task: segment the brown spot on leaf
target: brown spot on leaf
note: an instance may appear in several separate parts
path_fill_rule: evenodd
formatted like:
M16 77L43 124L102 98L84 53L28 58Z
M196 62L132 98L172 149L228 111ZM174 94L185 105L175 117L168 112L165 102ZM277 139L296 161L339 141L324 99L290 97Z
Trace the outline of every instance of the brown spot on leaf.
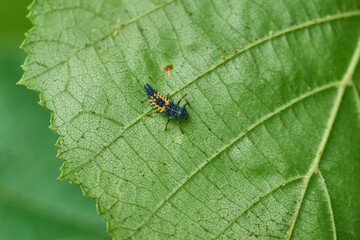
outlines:
M167 65L164 69L164 71L166 71L168 76L172 75L171 74L171 70L175 69L174 68L173 65Z

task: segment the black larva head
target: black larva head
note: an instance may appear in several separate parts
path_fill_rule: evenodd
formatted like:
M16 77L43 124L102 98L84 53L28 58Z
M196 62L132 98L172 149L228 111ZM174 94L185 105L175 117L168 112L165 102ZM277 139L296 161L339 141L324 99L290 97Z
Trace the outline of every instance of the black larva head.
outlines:
M183 120L188 118L189 114L187 112L186 108L185 108L188 103L186 103L183 107L178 110L176 118L180 120Z

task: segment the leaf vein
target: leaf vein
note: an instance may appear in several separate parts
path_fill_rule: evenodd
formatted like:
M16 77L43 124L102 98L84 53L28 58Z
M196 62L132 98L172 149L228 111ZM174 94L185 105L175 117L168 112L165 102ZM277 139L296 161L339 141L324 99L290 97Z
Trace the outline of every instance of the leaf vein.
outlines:
M347 86L351 81L360 57L360 38L351 60L349 66L344 75L344 76L339 85L337 95L334 102L334 105L331 111L330 117L322 138L317 154L312 163L306 176L306 180L302 189L299 201L296 207L294 215L287 235L287 239L290 239L301 207L307 188L309 182L314 172L316 172L324 150L325 150L326 144L329 137L342 100Z
M133 23L138 21L139 19L148 15L157 10L162 8L171 3L175 1L176 0L169 0L165 2L154 7L143 13L116 27L106 34L100 37L89 43L86 43L82 46L78 48L71 53L65 59L60 61L52 66L41 72L40 73L30 77L26 80L30 80L41 76L49 71L66 62L73 56L79 52L80 51L87 48L88 47L92 46L97 43L110 36L112 36L113 32L129 25ZM22 79L21 79L19 83L23 81L26 74L25 73Z
M268 191L264 193L248 205L247 207L240 211L240 213L236 215L236 217L232 220L222 229L217 233L215 234L213 239L215 239L219 237L222 234L240 217L246 212L263 199L270 194L283 186L287 184L295 181L301 179L302 179L306 176L299 176L292 178L285 181L272 188Z
M317 171L321 179L321 182L324 188L326 194L327 202L328 200L328 205L331 217L331 221L333 229L333 236L334 240L338 239L337 238L336 233L336 229L334 215L332 207L331 200L329 193L329 192L326 185L325 180L323 177L321 172L319 168Z
M334 82L318 88L304 94L290 101L286 104L276 109L272 112L266 115L262 118L257 121L235 138L225 145L211 156L207 159L195 169L185 178L183 180L180 185L179 185L168 194L164 200L160 202L150 215L143 221L129 237L133 236L137 232L142 228L159 209L190 179L221 153L230 147L249 132L267 120L293 105L302 100L317 93L325 90L339 85L339 82Z
M301 24L285 29L279 31L274 33L270 36L267 36L256 41L250 44L228 56L211 67L207 70L201 73L191 80L173 92L172 95L180 91L184 88L191 84L195 81L201 77L214 70L214 69L227 62L234 57L252 48L270 40L294 31L309 27L315 25L321 24L323 23L332 21L343 18L356 17L360 16L360 11L353 11L349 12L340 14L332 15L319 19L314 20Z

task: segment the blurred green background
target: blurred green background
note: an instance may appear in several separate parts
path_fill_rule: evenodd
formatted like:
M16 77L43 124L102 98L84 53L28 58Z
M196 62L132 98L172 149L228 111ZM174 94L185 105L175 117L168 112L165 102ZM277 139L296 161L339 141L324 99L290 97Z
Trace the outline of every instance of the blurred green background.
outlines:
M57 179L62 161L56 158L57 149L54 145L58 137L52 131L48 129L50 113L38 105L39 98L38 93L27 90L24 86L19 86L15 84L21 77L23 72L20 66L24 61L27 55L19 47L24 38L24 33L32 27L26 16L28 12L26 8L32 0L0 0L0 239L110 239L105 232L107 224L96 214L95 200L84 197L79 187Z

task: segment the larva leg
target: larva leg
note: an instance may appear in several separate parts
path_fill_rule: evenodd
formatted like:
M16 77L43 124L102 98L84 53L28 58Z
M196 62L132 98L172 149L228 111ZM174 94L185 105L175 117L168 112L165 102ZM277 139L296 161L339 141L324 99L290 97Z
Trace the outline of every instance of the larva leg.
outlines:
M181 127L181 121L179 119L179 127L183 135L183 133L184 133Z
M149 116L153 114L160 113L161 111L159 109L158 111L150 113L151 114L147 114L147 116Z
M178 105L182 100L183 98L187 96L187 94L186 94L178 101Z

